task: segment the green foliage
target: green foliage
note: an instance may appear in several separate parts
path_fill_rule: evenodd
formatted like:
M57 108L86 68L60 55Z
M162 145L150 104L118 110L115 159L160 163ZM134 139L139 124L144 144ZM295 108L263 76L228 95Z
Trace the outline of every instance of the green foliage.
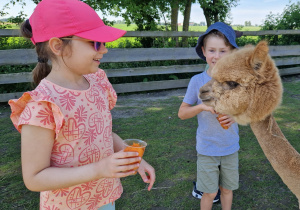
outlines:
M246 45L249 44L256 45L259 41L258 37L251 37L243 36L241 37L236 39L236 41L237 45L241 47Z
M0 50L13 49L27 49L34 48L34 46L31 41L22 37L3 37L3 41L1 37L0 39L0 43L2 43L0 47Z
M261 30L293 30L300 29L300 3L299 1L290 5L287 5L282 14L276 14L270 13L266 18L266 19L261 28ZM266 36L261 36L260 39L265 39L269 41L270 45L295 45L300 44L300 35L264 35Z
M206 18L207 25L209 26L215 22L221 21L224 22L229 13L231 9L231 7L235 7L238 5L238 1L240 0L221 0L223 1L217 0L212 1L210 0L198 0Z
M2 74L17 73L22 72L31 72L32 70L35 66L36 65L2 65L4 66L0 66L0 74Z
M169 78L174 80L178 80L179 78L175 75L170 75Z
M0 37L0 50L5 49L27 48L28 48L28 43L22 39L14 38L10 37ZM25 20L26 16L23 11L20 11L18 15L15 17L8 18L7 21L8 23L0 21L0 29L12 29L15 25L19 25L20 24ZM7 14L5 11L5 9L9 8L9 3L8 3L4 5L0 13L0 17L7 15ZM12 1L14 0L10 1L10 4L14 5L18 2L19 4L24 5L24 0L22 0ZM20 47L23 46L25 47Z

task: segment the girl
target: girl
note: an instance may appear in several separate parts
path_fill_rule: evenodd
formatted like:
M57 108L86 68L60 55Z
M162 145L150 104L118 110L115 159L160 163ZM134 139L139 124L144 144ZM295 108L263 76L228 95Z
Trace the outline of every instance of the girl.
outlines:
M138 171L144 181L149 184L148 191L152 188L155 178L155 170L145 161L140 159L137 152L123 152L124 146L122 139L116 134L112 132L112 119L110 111L116 103L117 97L115 92L108 80L104 71L98 68L103 55L107 53L105 42L113 41L124 35L125 31L106 26L93 9L83 2L75 0L43 0L38 4L30 18L21 27L24 36L31 39L36 46L38 58L38 63L33 72L34 82L38 85L35 90L24 93L20 99L9 101L12 111L11 120L21 134L21 148L22 170L24 182L28 189L34 191L40 191L40 209L83 209L114 208L114 201L120 197L123 191L119 178L135 174L134 168L139 167ZM52 67L48 66L48 60L51 61Z
M210 107L204 105L198 97L200 88L205 84L211 80L211 75L213 68L220 58L228 54L235 48L238 48L235 41L236 35L235 31L229 26L221 22L216 22L208 28L206 32L199 37L196 51L200 58L206 61L209 67L206 71L191 78L187 91L178 113L179 118L183 119L188 119L197 115L198 121L198 126L196 138L197 142L196 148L197 152L197 187L194 188L193 193L195 197L201 198L200 208L203 210L211 209L213 203L219 200L217 193L219 187L221 191L221 199L222 209L231 209L233 194L233 190L237 189L239 180L238 167L238 157L239 143L238 126L230 116L224 116L220 119L222 124L230 128L227 130L223 129L217 119L217 113Z

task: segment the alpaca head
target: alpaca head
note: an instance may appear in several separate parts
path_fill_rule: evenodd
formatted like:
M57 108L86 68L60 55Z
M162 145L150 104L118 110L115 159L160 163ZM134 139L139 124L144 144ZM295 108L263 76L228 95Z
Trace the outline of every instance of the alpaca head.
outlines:
M282 85L278 70L274 62L268 53L269 49L267 44L265 41L261 41L255 46L247 46L228 55L219 60L212 71L212 80L203 86L200 90L200 94L199 96L204 104L211 106L218 112L232 116L235 120L237 122L244 125L253 122L257 122L262 120L273 112L281 102L282 94Z

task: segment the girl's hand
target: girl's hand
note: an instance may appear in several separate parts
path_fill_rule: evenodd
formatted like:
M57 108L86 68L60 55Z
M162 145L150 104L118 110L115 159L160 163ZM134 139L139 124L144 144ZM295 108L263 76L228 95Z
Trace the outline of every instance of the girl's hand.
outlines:
M155 169L150 165L143 159L142 160L140 164L140 166L138 170L138 171L142 178L145 183L150 183L148 187L148 191L150 191L155 181ZM148 175L146 173L147 171Z
M115 153L108 157L104 158L98 162L96 170L99 171L98 176L102 178L104 177L109 178L119 178L124 177L135 174L136 173L134 169L138 168L140 164L138 162L142 159L138 156L138 152L124 152L124 150L122 150L116 153Z
M225 126L231 127L230 126L234 123L235 123L234 119L228 115L225 115L219 118L220 119L220 123L221 123Z

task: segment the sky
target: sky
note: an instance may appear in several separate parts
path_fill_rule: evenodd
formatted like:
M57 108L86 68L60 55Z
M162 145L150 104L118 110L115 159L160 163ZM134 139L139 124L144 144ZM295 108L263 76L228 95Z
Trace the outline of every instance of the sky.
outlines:
M300 0L240 0L238 6L231 9L231 21L233 25L244 25L246 21L250 21L252 25L261 25L269 14L272 12L274 14L281 14L286 6L299 1ZM200 23L201 22L205 22L205 20L202 9L201 9L199 4L193 4L192 6L191 13L190 22ZM36 5L30 0L26 0L25 14L29 17ZM18 12L22 10L20 6L16 5L9 10L9 15L5 17L17 16ZM117 18L112 16L108 16L107 19L110 20L121 20L121 17ZM1 0L0 5L1 10L4 4L11 0ZM178 18L178 22L181 23L183 22L183 16L180 14ZM102 16L102 12L97 12L101 18Z

